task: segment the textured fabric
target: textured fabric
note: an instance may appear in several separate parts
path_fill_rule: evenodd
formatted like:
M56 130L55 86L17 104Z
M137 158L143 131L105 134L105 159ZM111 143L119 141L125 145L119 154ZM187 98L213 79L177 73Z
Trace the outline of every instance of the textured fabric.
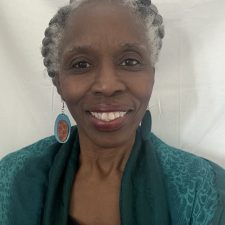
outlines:
M20 222L20 217L17 222L14 216L14 212L9 209L14 204L13 191L14 188L19 190L20 192L19 187L15 186L15 183L17 179L17 175L24 172L24 180L27 176L29 182L34 182L33 181L41 183L43 181L38 179L37 174L41 174L41 167L37 166L39 162L45 162L48 168L42 172L47 176L48 172L49 166L50 168L51 160L49 156L50 152L48 147L55 143L55 139L53 137L49 137L31 145L25 148L20 151L10 154L4 158L0 162L0 225L9 225L24 224ZM27 217L32 217L29 219L37 222L33 224L39 224L41 208L40 207L43 203L38 204L34 204L35 200L39 201L43 200L44 191L42 192L38 192L36 193L40 199L35 198L33 199L28 199L27 198L28 202L18 202L18 204L24 204L23 206L27 205L29 214L27 212ZM35 172L38 173L31 176L28 174L31 169L35 169L35 166L38 171ZM34 162L35 163L28 168L26 168L26 163L33 162ZM43 183L42 186L46 188L46 184ZM25 195L20 197L26 198L26 192ZM30 212L33 211L34 215ZM33 210L32 207L36 207Z
M214 217L213 222L213 224L225 224L225 183L224 172L223 168L220 167L214 163L209 161L210 164L212 165L214 173L215 173L215 180L218 196L218 204L216 214Z
M156 225L154 224L163 225L171 225L167 199L166 192L164 185L163 177L161 168L155 151L151 144L150 140L143 141L141 135L138 130L134 146L127 163L123 175L121 185L120 203L121 223L123 225Z
M162 169L162 177L164 181L168 198L169 212L172 225L224 225L225 210L225 171L213 163L180 150L175 149L165 144L151 133L149 139L158 159L158 163ZM42 140L17 152L11 154L4 158L0 162L0 225L43 225L43 219L46 209L46 202L49 197L48 193L49 189L49 178L54 165L57 169L57 155L64 156L69 156L68 160L74 160L73 155L68 154L63 152L65 146L55 142L54 138L50 137ZM145 225L140 217L142 211L146 212L151 209L146 208L146 205L140 205L141 199L145 196L149 197L147 182L144 179L149 172L149 164L151 159L144 156L148 156L148 151L143 151L143 142L140 149L134 154L132 153L125 168L124 175L126 178L122 183L120 199L121 215L121 225ZM69 196L59 197L53 201L53 204L60 204L65 214L68 210L68 206L63 204L68 200ZM62 179L60 184L55 184L58 189L64 188L71 185L72 179L66 185ZM129 181L133 188L132 193L127 199L126 187L130 188ZM64 167L58 167L59 175L67 172ZM125 205L130 205L130 215L124 209ZM73 148L78 144L76 141L68 144ZM141 171L143 175L139 177L135 176ZM71 168L76 172L76 165ZM129 168L133 168L131 173ZM165 224L159 222L158 225ZM128 220L133 217L132 221ZM52 207L51 203L48 207Z
M48 189L46 195L46 200L44 206L43 225L67 225L68 221L69 204L70 196L71 191L74 177L78 166L79 146L79 142L78 138L77 129L74 129L71 133L71 137L68 142L64 144L59 147L56 155L52 164L49 174L49 184Z
M125 168L125 171L122 178L121 187L120 203L121 223L125 225L135 225L139 224L144 225L152 225L157 224L170 225L170 221L169 212L163 179L162 172L155 152L151 146L149 141L142 141L142 137L138 129L136 136L136 140ZM61 146L55 158L50 170L49 177L49 187L47 193L44 209L43 221L43 225L66 225L68 222L68 216L70 195L74 176L78 167L79 149L79 144L77 130L75 129L69 142Z
M167 185L168 195L170 205L172 224L187 225L187 224L196 225L211 225L218 205L218 191L216 188L214 171L210 164L205 160L190 154L170 147L165 144L154 136L152 136L152 140L160 157ZM223 177L225 180L225 171L223 171ZM176 207L177 204L180 207Z

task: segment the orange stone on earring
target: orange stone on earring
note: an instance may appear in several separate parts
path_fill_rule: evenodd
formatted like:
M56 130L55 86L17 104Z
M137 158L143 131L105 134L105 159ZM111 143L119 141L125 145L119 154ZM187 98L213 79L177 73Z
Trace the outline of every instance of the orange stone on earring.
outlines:
M68 127L67 123L63 120L60 120L58 124L58 135L59 139L61 142L65 142L66 138L67 140L68 134Z

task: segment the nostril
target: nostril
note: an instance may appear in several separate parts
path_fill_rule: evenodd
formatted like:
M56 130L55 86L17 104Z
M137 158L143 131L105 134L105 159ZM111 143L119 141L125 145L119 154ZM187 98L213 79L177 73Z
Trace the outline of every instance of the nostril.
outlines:
M126 88L121 75L120 77L120 73L117 68L111 60L112 59L104 59L99 66L94 77L92 88L92 91L96 94L101 94L106 96L110 96L123 92Z
M109 97L114 96L118 96L124 93L124 91L120 90L112 90L106 89L104 90L94 91L93 94L95 95Z
M94 82L92 86L92 92L95 94L101 94L106 96L117 95L122 93L126 88L125 84L118 79L114 79L110 78L112 79L99 79Z

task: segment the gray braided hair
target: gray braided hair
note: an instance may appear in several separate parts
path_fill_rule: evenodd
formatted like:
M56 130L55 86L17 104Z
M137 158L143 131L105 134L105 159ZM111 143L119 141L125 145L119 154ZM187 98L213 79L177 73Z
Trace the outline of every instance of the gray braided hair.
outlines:
M59 9L55 16L50 20L48 28L45 31L45 36L42 42L42 49L43 63L47 69L48 75L53 79L59 70L59 49L60 43L63 37L63 33L66 22L68 17L73 10L79 7L80 4L89 0L70 0L70 4L63 7ZM162 46L162 40L164 36L163 18L158 12L157 8L151 2L151 0L121 0L122 3L129 6L132 9L140 16L144 23L147 29L147 36L151 52L151 62L153 66L154 66L158 59L159 53Z

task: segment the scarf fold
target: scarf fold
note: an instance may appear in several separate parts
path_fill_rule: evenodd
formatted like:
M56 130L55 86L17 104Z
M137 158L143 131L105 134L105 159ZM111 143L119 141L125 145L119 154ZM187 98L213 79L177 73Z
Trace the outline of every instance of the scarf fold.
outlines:
M53 164L50 170L49 177L49 181L48 188L44 210L43 221L43 225L67 225L68 223L69 208L71 192L76 172L78 168L79 152L80 148L79 147L79 140L78 135L77 128L72 128L71 137L65 144L63 144L55 157Z
M151 144L150 139L143 141L139 128L137 131L135 143L132 150L126 165L122 179L121 185L120 202L121 225L169 225L170 223L169 212L166 193L161 168L155 152ZM79 149L79 145L77 127L72 132L72 138L67 143L62 145L60 150L56 156L49 175L49 182L47 195L44 212L43 225L67 225L70 201L70 196L75 174L78 168Z
M156 154L151 143L150 138L146 140L143 140L140 130L138 128L135 142L132 151L125 168L121 184L120 205L121 221L121 225L167 225L171 224L170 220L168 202L166 192L162 171Z

